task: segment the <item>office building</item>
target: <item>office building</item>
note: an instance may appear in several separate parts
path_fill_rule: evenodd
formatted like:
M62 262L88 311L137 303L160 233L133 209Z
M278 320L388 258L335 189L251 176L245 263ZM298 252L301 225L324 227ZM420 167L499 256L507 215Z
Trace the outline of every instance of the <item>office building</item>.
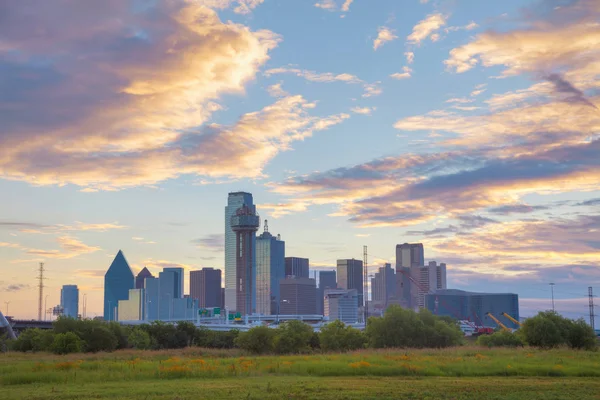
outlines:
M145 298L144 289L143 288L139 289L129 289L128 300L119 300L118 304L118 308L117 319L120 321L129 321L144 320L146 316L145 315L145 304L144 306Z
M119 300L128 300L129 290L135 288L135 277L121 250L120 249L115 258L111 264L105 275L104 284L104 319L110 321L116 320L116 312Z
M78 319L79 313L79 288L75 285L63 285L61 291L60 306L62 309L62 315L72 318Z
M424 266L424 247L422 243L418 243L414 244L405 243L403 244L398 244L396 247L396 270L400 267L407 267L405 268Z
M253 207L244 205L237 210L231 219L231 227L236 235L236 245L235 249L236 265L236 300L235 311L244 315L249 315L254 313L256 309L256 273L255 234L259 226L260 220Z
M329 321L338 320L348 324L353 324L358 322L358 316L359 298L356 289L347 290L343 289L326 289L324 295L324 316L328 317Z
M316 283L315 279L309 278L297 278L292 276L280 280L280 307L279 314L288 315L316 315Z
M184 269L180 267L167 267L162 269L164 273L171 272L175 275L174 276L173 297L174 298L183 298L184 294Z
M413 282L417 282L418 284L413 284L410 289L411 297L411 301L410 303L412 308L425 308L425 296L426 294L436 290L446 289L446 263L441 263L438 265L436 261L430 261L427 266L410 268L410 275Z
M305 258L295 257L285 257L285 276L293 276L301 278L309 278L309 259Z
M388 301L396 296L396 278L394 270L388 262L383 267L379 268L378 271L371 280L371 287L372 301L377 302L384 305L386 309Z
M506 327L515 329L519 327L501 314L505 312L518 321L519 319L519 302L517 294L507 293L478 293L452 289L436 290L435 292L425 295L426 308L436 315L453 317L459 320L469 320L480 326L496 328L496 324L490 317L486 315L489 312L502 322Z
M158 278L150 277L144 280L145 286L143 294L145 298L144 302L145 306L143 311L144 319L151 321L158 320L166 321L170 320L193 319L197 315L198 305L198 300L188 296L178 298L173 296L180 290L180 276L179 272L170 268L165 268L158 274Z
M204 268L200 270L190 272L190 297L198 301L199 308L204 308L221 307L222 303L221 276L221 270L210 268Z
M336 271L319 271L319 281L317 291L317 315L324 315L324 293L325 289L333 289L337 288L336 275Z
M225 285L225 307L232 311L236 309L236 267L237 263L236 252L236 235L231 226L231 220L238 209L245 205L250 208L253 212L257 212L253 203L252 194L244 192L229 193L227 205L225 208ZM251 245L254 246L254 238Z
M138 289L143 289L144 287L144 279L149 277L153 277L153 276L150 272L145 266L136 277L135 282L135 288Z
M266 315L271 315L276 313L276 308L280 298L280 291L279 282L285 275L285 242L281 240L279 235L276 237L268 232L268 223L265 219L264 232L256 238L256 313Z
M362 260L348 259L337 260L337 286L341 289L354 289L357 291L359 306L363 306L363 264Z

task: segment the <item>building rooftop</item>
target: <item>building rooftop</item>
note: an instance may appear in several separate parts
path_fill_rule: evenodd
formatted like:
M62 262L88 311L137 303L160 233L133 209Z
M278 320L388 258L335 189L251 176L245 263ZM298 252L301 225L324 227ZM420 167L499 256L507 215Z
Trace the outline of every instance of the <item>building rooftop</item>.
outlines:
M455 295L470 296L493 295L518 295L515 293L500 293L478 292L472 292L456 289L437 289L428 295Z

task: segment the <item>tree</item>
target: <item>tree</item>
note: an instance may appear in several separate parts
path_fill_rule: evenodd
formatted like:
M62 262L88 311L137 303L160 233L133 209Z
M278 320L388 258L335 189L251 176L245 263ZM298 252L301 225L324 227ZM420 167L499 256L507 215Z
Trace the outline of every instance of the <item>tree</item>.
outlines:
M190 346L193 344L196 337L196 332L197 328L192 322L186 321L181 321L177 323L176 329L179 333L180 331L180 335L183 339L183 335L185 335L185 346Z
M129 346L135 349L140 350L146 350L150 348L151 344L151 340L150 336L147 331L139 327L135 327L129 331L128 340Z
M572 321L571 328L567 339L569 346L574 349L596 350L598 346L598 340L594 331L591 326L587 324L582 318L575 321Z
M91 352L93 353L102 351L109 352L116 350L119 343L117 338L113 332L103 323L98 324L90 324L89 329L83 335L83 341L84 343L83 348L84 352Z
M108 327L117 339L117 345L116 349L126 349L128 346L127 335L122 325L115 321L108 322Z
M252 328L245 332L241 332L235 340L235 345L244 350L256 354L263 354L272 352L274 345L275 330L266 326L258 326Z
M366 332L367 339L370 346L376 348L404 347L415 348L431 347L438 348L453 346L461 344L463 339L463 334L458 325L455 321L435 316L427 310L422 309L419 313L393 305L388 308L383 317L379 318L370 317Z
M553 348L563 345L567 345L572 348L579 349L597 349L597 343L594 331L587 325L583 319L575 321L561 316L557 313L553 311L545 311L525 320L520 329L520 332L527 343L532 346L546 349Z
M276 330L276 334L274 340L274 351L280 354L292 354L309 352L311 350L310 345L312 336L314 331L312 327L301 321L296 320L292 320L281 323Z
M54 335L54 339L52 344L50 348L53 353L58 354L63 354L76 353L81 352L82 348L82 342L80 338L75 333L71 332L61 333Z
M359 349L364 347L366 340L362 332L352 327L345 325L342 321L336 320L322 327L319 334L320 347L324 351L346 351Z
M45 351L49 351L54 339L54 331L35 328L35 329L25 329L12 344L12 349L16 351L26 352L30 351L34 352Z

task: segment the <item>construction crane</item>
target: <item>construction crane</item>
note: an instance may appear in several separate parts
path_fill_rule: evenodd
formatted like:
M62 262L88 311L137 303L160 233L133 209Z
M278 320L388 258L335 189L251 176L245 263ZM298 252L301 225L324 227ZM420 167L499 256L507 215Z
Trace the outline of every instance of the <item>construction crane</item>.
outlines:
M495 323L505 331L511 332L509 331L512 331L508 328L499 320L492 314L489 312L487 312L486 315L490 317Z
M521 325L521 323L517 320L505 312L502 312L501 315L505 317L515 324L520 327Z

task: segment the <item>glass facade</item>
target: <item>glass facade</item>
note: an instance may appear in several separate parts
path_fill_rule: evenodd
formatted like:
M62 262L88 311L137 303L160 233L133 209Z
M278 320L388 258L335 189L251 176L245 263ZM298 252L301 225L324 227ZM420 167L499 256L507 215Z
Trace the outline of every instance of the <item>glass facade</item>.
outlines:
M413 290L414 285L409 278L411 275L411 267L420 267L424 266L424 247L422 243L405 243L396 245L396 267L398 296L401 301L409 307L414 307L418 301L417 289Z
M149 277L153 277L153 276L150 272L145 266L136 277L136 283L135 288L138 289L143 289L144 287L144 280Z
M357 323L358 319L358 310L359 300L356 290L326 289L324 297L324 307L325 311L324 316L328 317L330 321L339 320L345 323Z
M231 227L231 219L238 209L244 205L248 206L255 212L256 210L253 204L253 199L252 194L244 192L229 193L227 205L225 208L225 249L224 253L225 259L225 307L231 310L235 310L236 306L236 236Z
M290 315L312 315L316 314L316 283L315 279L305 278L288 277L280 280L280 295L281 297L279 314Z
M491 313L505 325L510 328L515 329L519 327L501 314L505 312L517 320L519 320L519 308L518 295L509 293L481 293L469 292L453 289L439 290L425 296L426 307L433 313L437 315L448 316L461 320L469 320L478 325L489 327L496 328L496 324L486 313Z
M272 315L276 313L276 306L280 300L280 291L279 282L285 275L285 242L267 232L265 232L256 238L256 312L265 315Z
M60 304L63 311L63 315L69 317L77 319L78 318L79 302L79 288L75 285L64 285L61 290L61 300Z
M173 272L175 275L174 279L175 279L173 291L173 298L183 298L184 292L184 269L180 267L167 267L163 268L163 272Z
M391 264L385 264L385 266L380 268L371 281L372 301L381 303L387 305L388 301L396 295L396 278L394 270L391 266Z
M316 304L317 310L317 314L324 315L324 293L325 289L333 289L337 288L336 271L319 271L319 281L317 291L317 300Z
M294 276L300 278L309 278L309 259L305 258L293 257L285 257L285 276Z
M344 259L340 260L337 260L337 277L338 281L337 284L340 289L355 289L357 292L359 303L362 307L363 303L363 264L362 260L348 259Z
M131 321L142 320L145 318L144 311L144 288L140 289L133 289L129 290L129 295L127 300L119 300L118 307L118 314L117 316L119 321Z
M221 279L221 270L210 268L203 268L202 270L192 271L190 273L190 297L194 299L198 300L199 307L204 308L217 307L221 307L222 300Z
M116 320L116 312L118 308L118 304L119 300L127 300L129 295L129 290L135 288L135 278L121 250L120 249L105 275L104 284L104 319L109 321Z

